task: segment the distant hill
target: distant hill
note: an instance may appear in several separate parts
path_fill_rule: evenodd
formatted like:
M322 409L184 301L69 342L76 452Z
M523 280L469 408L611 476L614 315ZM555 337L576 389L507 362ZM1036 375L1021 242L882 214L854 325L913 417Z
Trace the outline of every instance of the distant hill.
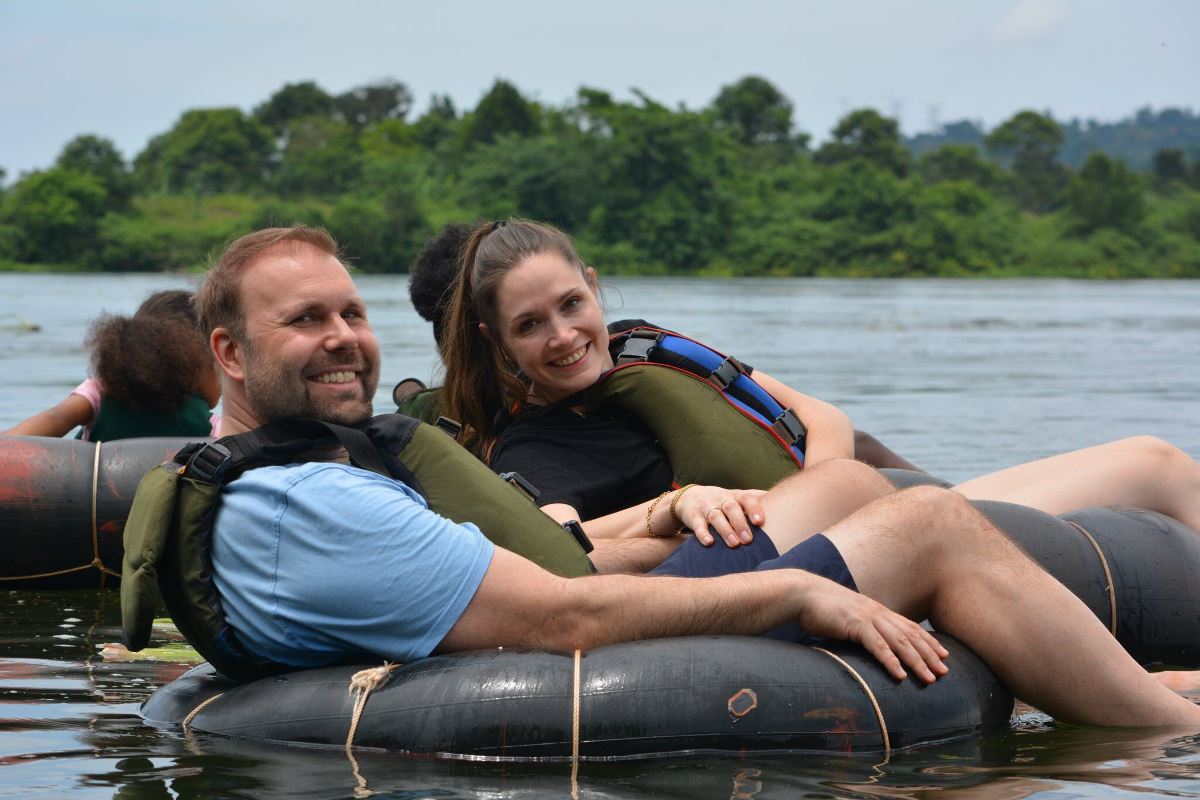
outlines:
M1192 160L1200 156L1200 114L1187 109L1169 108L1156 112L1147 107L1136 112L1133 116L1111 123L1075 119L1065 122L1059 121L1064 133L1064 143L1059 155L1061 162L1076 168L1080 167L1091 152L1099 150L1124 161L1133 169L1143 171L1151 169L1154 152L1163 149L1179 149ZM987 131L978 123L966 119L943 125L938 131L921 133L905 139L905 143L917 156L947 144L967 144L982 147Z

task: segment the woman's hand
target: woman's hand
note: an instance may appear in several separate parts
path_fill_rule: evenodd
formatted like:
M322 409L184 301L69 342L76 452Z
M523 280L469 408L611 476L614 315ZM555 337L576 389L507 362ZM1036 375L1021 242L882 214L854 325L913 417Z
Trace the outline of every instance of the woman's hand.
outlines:
M949 671L943 660L950 654L933 635L918 624L870 598L819 576L811 576L814 580L808 592L798 622L808 633L833 639L853 641L860 644L876 658L893 678L900 680L906 677L905 666L923 683L930 684Z
M751 524L761 526L766 519L759 499L766 493L762 490L731 490L716 486L694 485L680 490L683 494L674 505L675 516L681 524L691 529L702 545L711 546L715 540L709 529L710 524L730 548L752 542Z

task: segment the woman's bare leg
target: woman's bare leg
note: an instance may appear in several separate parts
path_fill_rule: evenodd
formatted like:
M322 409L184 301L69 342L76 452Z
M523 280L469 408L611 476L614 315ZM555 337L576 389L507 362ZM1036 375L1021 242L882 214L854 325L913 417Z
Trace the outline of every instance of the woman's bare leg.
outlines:
M1061 720L1096 725L1149 726L1183 726L1200 731L1200 708L1166 688L1137 665L1082 602L1035 564L956 493L932 487L918 487L883 498L826 531L843 556L861 592L914 619L929 619L937 629L957 637L974 650L1017 696Z
M953 488L968 498L1007 501L1036 508L1054 515L1078 508L1101 505L1129 506L1161 512L1200 532L1200 465L1180 450L1156 437L1138 436L1026 463L970 480Z

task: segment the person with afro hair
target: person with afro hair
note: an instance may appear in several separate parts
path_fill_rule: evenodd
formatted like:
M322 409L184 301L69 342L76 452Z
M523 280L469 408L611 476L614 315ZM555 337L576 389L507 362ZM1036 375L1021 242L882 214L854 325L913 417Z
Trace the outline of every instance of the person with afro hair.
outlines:
M460 256L468 237L476 225L456 222L446 224L436 236L425 244L410 267L409 293L412 304L421 317L432 324L435 338L440 351L443 341L443 329L447 311L448 289L458 273Z
M459 270L458 262L465 242L476 225L458 222L448 222L435 237L427 241L410 267L409 288L410 299L418 314L431 324L439 352L443 344L449 289ZM418 378L406 378L394 386L393 397L398 412L433 423L439 417L440 388L429 389Z
M62 402L27 419L3 433L13 435L61 436L80 426L79 438L96 442L146 436L216 436L220 418L210 412L221 396L205 338L197 327L191 291L169 290L152 293L132 316L103 314L91 324L86 341L91 353L91 376L77 387Z

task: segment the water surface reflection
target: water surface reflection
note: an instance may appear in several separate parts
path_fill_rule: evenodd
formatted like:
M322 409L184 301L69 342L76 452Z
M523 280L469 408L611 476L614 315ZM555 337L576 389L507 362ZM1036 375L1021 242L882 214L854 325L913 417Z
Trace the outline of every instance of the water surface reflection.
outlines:
M1030 714L1013 733L896 754L887 764L847 756L713 757L581 766L574 785L569 767L450 762L359 752L356 766L340 751L265 745L161 732L141 725L136 706L155 688L184 671L186 664L103 661L100 648L119 639L118 595L110 591L3 592L0 632L0 795L26 797L204 798L493 797L695 798L858 797L1200 796L1197 738L1072 729ZM609 281L611 315L649 318L711 342L790 383L845 406L858 424L912 459L953 480L1055 451L1135 433L1156 433L1200 457L1200 282L1085 284L1063 281L963 282L933 281L679 281L640 279ZM80 345L86 323L101 308L130 311L147 291L183 282L174 276L0 276L0 428L58 400L83 377L87 361ZM389 382L412 374L429 379L435 362L428 327L406 306L404 278L368 276L361 283L384 349L385 380L377 403L383 409Z

